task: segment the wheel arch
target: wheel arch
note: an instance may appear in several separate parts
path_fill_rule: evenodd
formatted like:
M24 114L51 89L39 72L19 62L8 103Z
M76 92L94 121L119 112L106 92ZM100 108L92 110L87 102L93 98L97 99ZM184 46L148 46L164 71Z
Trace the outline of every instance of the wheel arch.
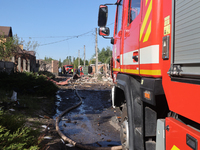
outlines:
M139 149L143 150L144 149L143 130L143 118L142 101L139 99L138 98L140 95L140 77L137 77L124 74L118 74L117 77L117 82L116 89L118 89L118 92L115 92L117 98L115 99L118 104L118 106L121 104L126 103L127 109L128 118L129 126L129 133L130 138L129 143L129 149ZM120 95L121 94L124 96L120 97ZM139 129L138 130L138 131L135 130ZM121 100L119 99L122 98ZM131 128L130 126L131 124Z
M146 149L148 144L149 147L149 145L148 140L156 136L156 131L151 128L146 128L148 124L153 124L156 130L157 118L158 119L167 117L167 114L169 111L168 105L165 96L164 92L162 88L162 79L148 78L141 78L136 76L132 76L124 74L118 74L117 77L117 83L115 93L115 103L117 107L120 107L123 103L127 103L127 108L129 121L131 125L130 129L130 133L134 133L130 135L130 149ZM148 100L144 100L143 93L146 90L150 90L153 92L153 96L154 96L153 102L149 102ZM139 135L136 131L138 127L140 127L141 135ZM155 147L155 144L153 142L152 147ZM134 113L138 117L134 118ZM153 118L149 117L149 115L154 117ZM142 84L142 82L146 83L148 84ZM136 99L138 95L139 99ZM148 87L149 85L153 87ZM164 108L166 109L164 112ZM143 138L142 140L140 139Z

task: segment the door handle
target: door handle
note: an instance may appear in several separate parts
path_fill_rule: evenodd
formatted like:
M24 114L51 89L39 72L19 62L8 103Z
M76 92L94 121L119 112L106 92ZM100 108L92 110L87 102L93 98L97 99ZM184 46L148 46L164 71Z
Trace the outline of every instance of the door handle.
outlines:
M138 62L138 55L136 56L132 56L132 59L136 62Z
M117 58L115 59L119 64L120 61L120 57L118 55Z
M133 62L138 62L138 51L134 51L136 52L133 52L133 57L132 55Z
M130 35L130 30L125 30L125 37L129 37Z

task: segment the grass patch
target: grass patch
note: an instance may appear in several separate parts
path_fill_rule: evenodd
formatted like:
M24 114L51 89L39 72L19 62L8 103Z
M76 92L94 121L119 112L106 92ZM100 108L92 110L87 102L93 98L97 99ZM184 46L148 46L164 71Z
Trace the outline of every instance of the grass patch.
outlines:
M47 76L52 79L56 78L54 77L56 76L52 73L47 71L39 71L38 74L41 75L42 75L42 74Z
M39 149L38 145L39 143L38 138L40 134L39 130L32 130L31 128L27 127L25 127L25 123L26 121L24 116L22 115L8 114L10 113L6 112L0 111L0 149L5 150L20 150L24 149L37 150Z
M50 81L48 81L46 77L37 73L30 73L26 72L22 73L13 73L9 74L5 72L1 72L0 75L0 89L8 91L14 90L20 94L25 95L44 96L51 96L55 95L55 94L58 89L58 88L55 84Z
M52 82L48 81L46 77L37 73L14 73L8 74L4 72L0 72L0 108L1 106L0 113L0 149L7 150L36 150L40 149L38 145L41 141L39 128L43 124L39 118L39 115L44 116L48 113L53 115L52 110L53 110L55 95L58 89L58 87ZM14 89L17 93L17 100L19 104L13 101L11 101L11 97ZM11 108L15 110L14 112L9 111Z

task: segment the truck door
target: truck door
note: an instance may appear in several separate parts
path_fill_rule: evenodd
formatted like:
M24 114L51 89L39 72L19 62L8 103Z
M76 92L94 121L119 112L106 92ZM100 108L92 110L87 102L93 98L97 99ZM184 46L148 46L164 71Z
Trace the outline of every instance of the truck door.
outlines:
M128 7L127 10L128 10L126 16L126 23L124 26L124 52L122 52L123 56L123 63L122 67L123 72L128 73L139 75L139 59L138 61L139 55L139 35L141 19L141 12L140 14L141 7L140 9L141 4L141 0L128 0L127 7Z
M117 72L121 71L120 69L120 65L122 62L120 55L121 47L122 49L121 45L122 31L122 22L123 6L123 0L120 0L119 3L119 5L117 7L116 17L115 24L114 39L113 54L113 71L117 71Z

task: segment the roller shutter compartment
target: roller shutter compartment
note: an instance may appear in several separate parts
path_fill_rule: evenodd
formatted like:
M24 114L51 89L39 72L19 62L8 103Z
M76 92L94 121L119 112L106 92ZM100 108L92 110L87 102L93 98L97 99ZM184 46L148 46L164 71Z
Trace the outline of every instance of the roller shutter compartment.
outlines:
M172 23L172 66L170 69L171 73L168 74L173 75L172 71L173 73L174 71L174 75L179 76L185 76L191 78L195 77L196 78L200 78L200 1L198 0L173 0Z

